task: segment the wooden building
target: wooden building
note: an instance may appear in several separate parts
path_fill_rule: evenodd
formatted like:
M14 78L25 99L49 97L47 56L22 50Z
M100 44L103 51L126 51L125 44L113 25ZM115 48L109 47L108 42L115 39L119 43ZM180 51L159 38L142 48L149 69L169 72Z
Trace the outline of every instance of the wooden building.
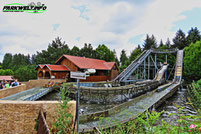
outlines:
M68 77L70 71L69 70L66 66L60 65L51 65L45 64L47 65L38 65L37 69L36 67L38 79L51 79L49 78L56 79L66 79L64 78Z
M62 79L66 78L71 79L69 78L70 74L70 71L75 72L79 71L84 72L88 70L89 69L95 69L96 71L96 73L92 74L89 76L88 76L86 80L81 80L90 82L89 81L93 82L102 81L113 80L118 74L118 68L115 62L107 62L103 60L89 58L74 56L66 55L62 55L55 63L55 65L38 65L37 70L37 74L38 78L49 78Z

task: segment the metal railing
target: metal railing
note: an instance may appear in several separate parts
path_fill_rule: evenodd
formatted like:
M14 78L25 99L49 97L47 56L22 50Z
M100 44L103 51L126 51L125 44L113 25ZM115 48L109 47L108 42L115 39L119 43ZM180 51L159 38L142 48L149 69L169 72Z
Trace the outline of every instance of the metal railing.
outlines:
M152 52L155 53L176 53L178 50L178 48L164 49L157 49L151 48Z
M136 59L121 73L112 81L120 81L118 82L125 81L133 72L147 57L148 56L152 53L162 53L166 54L171 53L175 53L179 50L177 48L169 49L157 49L151 48L151 49L143 51L141 55Z
M119 74L114 80L115 81L119 79L124 76L127 72L129 69L130 71L130 67L131 69L133 65L134 64L146 53L146 49L145 52L144 50L140 56L139 56L133 61L132 62L125 70L124 68L124 71Z
M29 97L23 100L26 101L34 101L38 99L52 91L52 88L48 88L44 90Z
M183 64L183 54L184 50L179 50L177 53L177 58L176 62L175 73L174 80L172 80L176 83L180 83L182 79ZM180 69L181 76L177 76L178 67L180 67L181 71Z
M152 52L152 50L149 50L144 54L137 60L135 64L133 64L133 67L132 65L130 70L126 72L126 74L122 79L121 77L120 81L125 81L133 72L139 65L140 67L140 65Z
M128 78L126 77L129 77L132 73L144 60L152 51L153 50L147 50L143 51L141 55L136 58L124 71L114 79L114 81L119 80L117 81L122 81L126 79Z

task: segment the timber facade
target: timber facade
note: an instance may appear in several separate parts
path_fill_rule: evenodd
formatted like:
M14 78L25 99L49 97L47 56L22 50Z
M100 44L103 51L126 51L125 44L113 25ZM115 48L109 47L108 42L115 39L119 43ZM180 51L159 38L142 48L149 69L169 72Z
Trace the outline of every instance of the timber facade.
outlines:
M70 72L78 72L76 71L84 72L88 70L89 69L94 69L95 71L96 72L87 77L86 80L82 80L80 81L87 82L92 82L105 81L109 80L110 81L114 79L118 74L119 70L118 67L115 62L107 62L103 60L89 58L74 56L66 55L62 55L55 63L54 65L44 64L46 65L38 65L37 69L36 67L38 79L51 79L49 78L56 79L66 79L69 81L75 81L75 80L70 78Z

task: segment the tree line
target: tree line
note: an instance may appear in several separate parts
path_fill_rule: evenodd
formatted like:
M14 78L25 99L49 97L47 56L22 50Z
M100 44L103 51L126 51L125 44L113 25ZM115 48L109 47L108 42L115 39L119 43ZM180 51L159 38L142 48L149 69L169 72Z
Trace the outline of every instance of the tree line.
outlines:
M187 34L187 35L180 29L176 32L175 36L172 41L172 45L169 39L169 37L164 44L162 40L158 43L154 35L149 35L147 34L143 44L137 46L138 47L131 51L130 55L127 55L127 52L123 49L120 54L120 58L118 60L115 50L111 50L104 44L100 44L95 50L90 43L89 45L86 42L82 48L75 46L71 49L69 47L62 39L58 37L49 44L46 50L43 50L31 56L30 55L18 54L13 55L9 53L6 53L0 67L0 75L12 75L21 81L26 81L30 79L36 79L37 73L35 69L38 64L54 64L59 57L64 54L83 57L99 59L104 60L110 62L116 62L119 67L120 72L122 71L145 50L152 48L164 49L171 48L176 48L180 49L189 48L190 44L195 43L201 39L200 31L196 27L190 29ZM186 52L190 49L185 49ZM200 52L201 50L197 50ZM187 76L185 72L185 76ZM160 57L163 58L165 57Z

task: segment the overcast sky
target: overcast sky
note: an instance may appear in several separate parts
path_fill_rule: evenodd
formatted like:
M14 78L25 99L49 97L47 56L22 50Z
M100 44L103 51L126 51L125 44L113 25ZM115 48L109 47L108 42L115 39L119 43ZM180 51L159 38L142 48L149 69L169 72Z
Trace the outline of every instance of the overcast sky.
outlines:
M38 1L32 0L0 0L0 62L1 62L5 53L9 53L36 54L36 51L40 51L47 48L49 43L57 37L61 37L69 46L71 48L75 45L79 47L83 47L84 43L91 43L95 49L100 44L106 44L111 50L115 49L118 55L122 49L126 49L127 55L130 55L130 51L134 49L138 44L142 45L147 34L154 34L158 42L162 39L165 43L168 37L172 40L175 35L175 33L178 29L182 29L186 34L191 27L196 27L201 31L201 0L57 0L50 0L46 1L42 0ZM3 6L12 3L20 3L26 5L31 2L39 2L44 3L47 7L47 11L40 14L33 14L22 12L2 12Z

